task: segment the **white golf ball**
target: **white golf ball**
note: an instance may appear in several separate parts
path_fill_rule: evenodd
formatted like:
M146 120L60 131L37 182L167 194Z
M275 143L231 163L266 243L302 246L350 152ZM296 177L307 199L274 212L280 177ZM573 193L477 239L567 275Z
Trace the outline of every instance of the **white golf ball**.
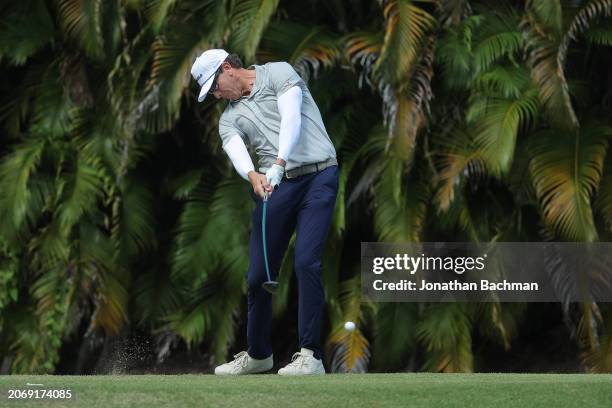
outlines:
M345 330L349 331L353 331L356 327L355 323L351 321L346 321L344 325Z

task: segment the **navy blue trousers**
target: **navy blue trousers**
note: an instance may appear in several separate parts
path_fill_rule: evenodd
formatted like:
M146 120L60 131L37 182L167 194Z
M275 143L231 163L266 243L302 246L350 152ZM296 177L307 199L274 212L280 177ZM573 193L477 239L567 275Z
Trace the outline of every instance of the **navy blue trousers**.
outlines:
M313 350L316 358L321 358L320 334L325 299L321 276L322 272L321 260L326 238L333 215L338 187L339 166L331 166L321 171L290 179L284 178L268 200L266 219L266 235L267 251L270 271L273 281L277 279L282 260L293 232L296 233L295 255L293 264L298 286L298 320L299 346ZM262 283L267 280L262 247L262 199L252 192L252 196L256 203L253 215L249 251L249 266L247 274L248 288L248 319L247 328L248 354L255 359L264 359L272 354L271 341L272 295L262 288Z

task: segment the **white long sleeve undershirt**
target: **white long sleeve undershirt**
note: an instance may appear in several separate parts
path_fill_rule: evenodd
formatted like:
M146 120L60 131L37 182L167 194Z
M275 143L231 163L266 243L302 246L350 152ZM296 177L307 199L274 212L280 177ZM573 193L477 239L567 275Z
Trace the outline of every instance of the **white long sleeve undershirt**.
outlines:
M281 119L279 135L279 149L278 158L283 159L286 163L299 138L301 126L301 116L302 92L300 87L294 86L281 95L278 99L277 103ZM243 178L248 181L248 173L254 170L254 166L243 140L237 133L222 147L229 157L239 175Z
M302 92L300 86L294 86L278 97L277 103L281 118L279 137L279 147L278 158L282 159L286 162L293 149L297 143L300 133L301 121Z
M254 166L243 140L238 134L235 134L223 148L229 157L239 175L243 178L248 181L248 174L250 171L254 171Z

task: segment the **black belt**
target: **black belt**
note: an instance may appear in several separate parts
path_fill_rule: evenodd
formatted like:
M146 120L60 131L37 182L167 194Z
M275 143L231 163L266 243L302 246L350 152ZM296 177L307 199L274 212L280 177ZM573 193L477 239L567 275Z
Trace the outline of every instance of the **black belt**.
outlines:
M327 160L322 162L321 162L304 165L290 170L285 170L285 178L290 179L309 174L317 172L327 168L338 164L336 158L331 158Z

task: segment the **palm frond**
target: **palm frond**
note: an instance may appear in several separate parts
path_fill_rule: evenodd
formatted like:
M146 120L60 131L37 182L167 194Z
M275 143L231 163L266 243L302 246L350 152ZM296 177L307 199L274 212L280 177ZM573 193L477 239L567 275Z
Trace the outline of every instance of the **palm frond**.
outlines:
M68 240L61 236L58 225L52 225L47 228L34 240L30 244L30 252L33 253L31 264L31 268L37 272L37 276L31 288L32 297L36 300L36 311L39 316L43 316L50 313L53 313L58 305L59 295L64 293L67 288L67 281L65 276L65 272L70 252Z
M378 116L367 107L352 102L327 121L330 131L335 137L334 143L341 161L338 190L332 227L337 237L341 237L346 227L347 191L348 180L354 170L358 165L359 161L371 148L369 141L378 141L380 151L384 150L385 136L382 127L377 125Z
M104 57L104 41L101 28L102 24L103 2L99 0L60 0L57 5L60 25L68 37L73 39L86 52L88 56L94 59L98 59Z
M121 207L115 211L116 217L113 221L112 236L114 241L120 243L121 253L128 258L131 258L147 251L155 249L157 243L156 234L156 221L154 213L154 195L144 182L137 182L134 178L125 183L125 187L122 192L121 197L114 205Z
M172 30L168 30L156 38L152 45L153 49L153 63L151 69L151 75L146 87L146 91L143 97L137 99L129 114L128 121L134 130L143 129L156 133L172 128L179 116L181 94L190 83L191 77L189 73L192 62L200 52L212 47L220 45L223 41L225 18L225 2L209 0L201 3L194 11L186 4L173 14L168 26L172 26ZM191 19L195 19L195 24L184 24ZM190 93L190 102L196 98Z
M30 132L34 132L50 136L61 136L66 134L70 130L74 104L66 94L60 79L59 59L52 62L46 70L39 82L33 89L34 98L31 108L31 123Z
M330 68L341 58L341 49L339 45L339 37L325 28L318 26L307 26L296 22L278 21L272 21L262 36L260 46L257 52L258 59L264 61L273 61L284 60L294 66L296 70L306 81L318 75L321 68Z
M472 8L470 4L469 0L448 0L435 3L438 8L437 17L444 27L458 26L462 21L470 16L472 12Z
M589 373L608 373L612 372L612 335L608 334L600 337L599 346L594 350L590 352L583 352L581 357L585 364L589 369Z
M351 372L360 373L367 372L367 368L371 354L369 347L369 343L359 328L363 320L362 312L361 293L360 275L357 276L341 284L341 292L340 299L344 320L337 322L333 322L334 327L327 341L327 348L331 350L331 372ZM344 329L344 322L350 321L356 324L357 328L351 332Z
M519 322L526 312L527 304L523 303L507 303L491 302L478 304L476 312L476 316L479 320L475 326L478 327L479 331L491 339L503 346L505 350L509 350L511 346L511 342L519 333Z
M513 194L513 199L516 204L521 206L526 205L535 208L537 207L537 197L530 179L529 167L530 157L528 151L528 145L527 141L518 141L515 151L515 158L511 169L509 173L508 182L508 188ZM520 227L520 223L516 224Z
M503 57L508 57L511 61L523 50L523 36L519 28L518 16L510 11L502 15L498 15L491 13L483 14L484 22L480 27L477 38L474 39L474 45L473 52L474 64L478 73L486 72L493 63L499 60Z
M187 199L192 195L194 191L198 186L200 182L203 175L203 169L196 169L184 173L172 180L170 180L168 188L171 192L174 198L178 200L182 200Z
M179 299L181 295L181 288L172 281L167 265L162 259L155 257L153 264L145 270L135 279L132 293L134 301L134 314L137 318L137 323L144 327L155 327L163 321L163 317L171 310L176 310L179 305Z
M578 318L575 327L572 327L572 335L575 339L578 347L581 351L580 356L583 360L586 369L590 371L594 369L596 370L601 363L606 363L605 356L601 356L599 329L602 323L602 316L597 302L582 302L574 305L574 309ZM594 364L593 368L588 366L589 363ZM569 306L571 311L572 305Z
M127 310L129 295L130 277L128 272L116 262L117 256L113 243L107 235L103 233L94 226L82 223L80 227L81 260L82 266L95 283L95 308L91 322L93 328L102 327L108 335L116 335L129 320Z
M585 37L587 41L593 44L604 46L612 46L612 28L610 28L612 25L612 19L608 18L609 19L602 19L601 23L590 26L585 32Z
M428 183L415 177L406 184L405 173L405 163L398 159L388 158L386 163L375 186L375 193L374 226L378 239L382 242L419 242L422 237L427 209L426 204L429 200L429 192ZM407 193L403 190L406 186L411 193Z
M478 162L471 162L467 168L467 172L468 176L463 175L461 179L454 187L454 198L447 209L440 209L437 215L434 225L444 231L451 231L455 239L459 239L470 242L478 242L489 239L488 228L487 224L479 225L477 217L477 210L472 208L469 204L466 190L470 175L473 172L477 173L484 170L478 170L474 171L469 169L478 166Z
M122 51L116 55L113 67L108 74L106 82L107 88L107 100L118 124L122 125L127 137L132 136L134 132L145 128L141 119L145 113L146 108L153 109L149 101L141 99L141 91L145 88L144 73L150 61L149 40L148 31L142 31L123 47Z
M11 248L9 242L0 235L0 331L4 328L3 310L10 304L17 301L19 297L18 287L19 261L17 252Z
M555 34L559 35L562 31L563 17L563 8L560 0L538 1L540 0L528 0L525 6L526 10L532 12L537 19L552 30Z
M102 197L103 192L104 176L105 176L100 164L97 160L88 160L81 154L72 164L74 167L66 172L59 183L60 197L57 198L60 202L55 215L63 232L67 235L72 226L77 223L80 218L84 214L93 210L98 199Z
M281 317L289 305L290 299L289 295L291 290L290 286L294 272L293 268L295 252L295 243L296 237L294 233L290 240L279 270L277 280L279 283L279 288L273 299L273 303L272 305L274 317ZM325 284L326 292L326 296L329 288Z
M559 54L558 58L560 66L564 66L570 42L578 40L578 36L592 27L596 27L596 23L604 17L608 17L612 16L612 0L591 0L585 5L574 15L569 27L565 33L559 47Z
M168 313L165 319L167 322L162 328L162 330L170 330L178 334L187 344L190 348L195 344L199 344L204 338L205 332L210 325L211 315L206 309L201 296L195 299L188 305L181 308L180 310Z
M485 172L485 166L482 157L482 153L477 147L472 137L464 130L457 126L452 133L446 135L442 134L436 136L436 142L439 146L435 154L436 167L440 169L437 179L432 181L438 184L435 196L435 201L439 209L443 212L447 211L455 199L456 191L461 186L463 178L472 174L478 175Z
M430 305L425 308L423 315L417 326L416 332L420 343L424 346L427 352L427 358L423 367L425 371L444 372L473 372L473 357L471 347L471 339L472 323L467 305L458 303L443 303Z
M4 139L17 140L22 136L24 125L28 123L31 109L32 109L31 100L44 75L47 68L46 64L40 64L28 63L22 70L24 74L20 84L7 89L5 95L0 100L0 122L3 126L6 135Z
M244 56L247 63L252 63L258 46L266 27L275 13L278 6L279 0L238 0L232 12L229 23L231 32L228 44L231 49Z
M347 35L344 39L346 46L346 55L348 60L354 65L358 65L364 68L364 74L360 79L360 87L364 79L368 79L368 77L372 72L383 47L384 35L378 31L358 31Z
M382 74L387 80L393 84L399 85L409 78L415 65L418 61L421 49L425 42L427 34L436 27L436 21L428 12L414 5L409 0L384 0L383 5L383 12L385 20L385 35L379 58L373 68L375 72Z
M395 102L387 98L387 92L383 93L383 103L389 107L388 119L390 123L389 129L390 139L388 145L396 156L410 163L414 155L418 131L426 124L426 117L429 111L429 104L433 97L431 83L433 76L433 65L435 50L433 37L428 37L427 44L423 48L418 62L410 78L410 83L405 91L399 91L396 95Z
M472 106L471 118L475 123L475 142L480 151L480 156L490 172L499 177L508 173L512 165L517 137L520 129L525 128L536 120L539 112L539 102L537 88L526 89L517 99L493 98L484 98L476 101Z
M581 353L581 360L582 360L590 373L608 373L612 372L612 315L608 309L608 315L603 327L601 336L599 336L599 341L597 345L594 349L587 349Z
M401 370L405 366L407 357L416 351L417 342L415 330L418 322L419 305L416 303L390 302L381 304L377 310L374 325L374 356L373 363L379 366Z
M11 65L22 65L32 56L52 40L55 28L50 14L45 2L14 2L7 10L3 10L3 21L0 27L0 60L7 59Z
M155 33L158 34L160 30L165 22L168 14L176 4L177 0L147 0L144 6L144 10L145 14L151 23Z
M41 229L40 233L31 240L28 244L28 250L32 255L31 261L33 270L43 272L48 270L51 274L55 273L56 275L64 271L69 261L70 253L70 243L67 236L64 233L58 222L53 222Z
M56 338L56 333L48 333L44 323L41 323L41 318L35 314L33 310L24 306L16 311L14 318L11 319L11 327L14 327L15 335L11 337L9 348L14 357L11 366L12 373L27 374L49 374L53 372L55 364L59 358L57 348L62 344L57 344ZM47 314L43 318L54 318L57 316L51 316Z
M224 359L229 343L233 340L234 332L234 315L236 314L246 287L244 276L247 264L244 254L243 248L232 248L220 257L209 260L209 272L205 280L187 290L188 296L184 299L185 303L178 305L178 309L169 311L164 319L168 322L163 326L161 330L173 330L183 338L190 348L198 344L208 336L212 337L212 349L216 362Z
M71 123L73 136L81 159L97 165L100 170L100 177L104 179L105 184L110 183L111 176L117 185L122 167L125 152L121 148L121 143L126 137L120 118L115 117L109 106L101 104L95 111L88 109L79 109L73 110ZM138 157L134 154L130 156L132 165L136 165Z
M196 24L184 24L177 21L172 30L157 37L153 44L153 58L150 81L147 85L146 93L141 102L145 111L142 119L145 124L145 129L155 132L170 129L174 123L178 119L181 95L190 82L191 77L189 73L193 62L200 50L208 48L215 39L203 38Z
M479 28L483 22L483 16L475 15L467 18L458 26L447 29L441 36L437 47L436 60L442 66L442 78L445 84L451 89L463 90L468 87L475 71L474 67L473 48L473 38L477 33Z
M412 156L417 133L424 124L430 101L433 96L430 85L433 74L433 65L435 50L435 43L431 34L436 25L436 21L429 13L406 0L383 1L385 21L385 35L380 45L381 37L377 34L362 32L347 37L347 54L350 61L357 61L364 69L363 77L381 93L383 101L385 123L389 123L389 147L393 146L393 150L397 156L409 161Z
M41 137L27 140L8 155L4 157L0 167L0 212L3 214L2 219L7 220L13 227L18 228L22 223L26 215L32 193L29 187L30 180L40 163L44 151L47 145L45 139Z
M496 97L501 97L509 99L519 99L524 92L532 87L532 83L527 70L523 67L508 67L499 65L495 65L485 72L474 77L473 81L470 85L473 90L473 95L479 96L484 95ZM469 111L466 116L470 117Z
M208 303L207 308L213 312L212 329L208 335L212 338L211 345L211 350L216 362L221 362L225 360L229 348L233 342L236 334L236 318L239 314L242 303L243 296L246 291L246 282L244 275L248 265L242 248L234 248L227 251L221 262L224 267L219 267L218 272L214 277L214 281L219 287L213 294Z
M538 87L542 103L546 109L547 116L554 126L569 130L576 129L579 125L578 119L570 100L569 89L565 75L563 66L559 64L558 56L561 37L558 10L560 14L560 4L557 8L558 0L547 2L530 1L527 5L527 12L523 21L522 25L526 38L526 48L528 52L528 61L532 74L532 78Z
M566 63L567 55L570 43L577 40L579 35L590 28L594 21L604 16L609 17L612 15L612 0L591 0L584 7L583 6L573 18L568 30L564 34L559 45L557 57L557 66L560 67L559 74L564 81L564 67Z
M612 155L609 151L606 156L603 173L600 184L595 203L595 207L602 216L607 224L609 229L612 230Z
M248 251L245 245L248 241L251 211L253 203L248 191L249 187L239 176L219 183L211 198L203 187L195 191L192 201L188 203L180 217L172 264L172 271L176 278L181 280L185 277L189 277L196 285L204 279L210 270L210 265L220 258L228 248L242 248L245 258ZM225 229L225 225L236 225L232 230ZM241 223L236 222L241 219Z
M594 225L591 203L591 198L600 184L607 143L606 138L610 133L610 129L603 127L583 128L580 133L550 131L543 131L536 136L530 151L532 155L530 171L544 220L564 240L591 242L597 240L597 232Z

